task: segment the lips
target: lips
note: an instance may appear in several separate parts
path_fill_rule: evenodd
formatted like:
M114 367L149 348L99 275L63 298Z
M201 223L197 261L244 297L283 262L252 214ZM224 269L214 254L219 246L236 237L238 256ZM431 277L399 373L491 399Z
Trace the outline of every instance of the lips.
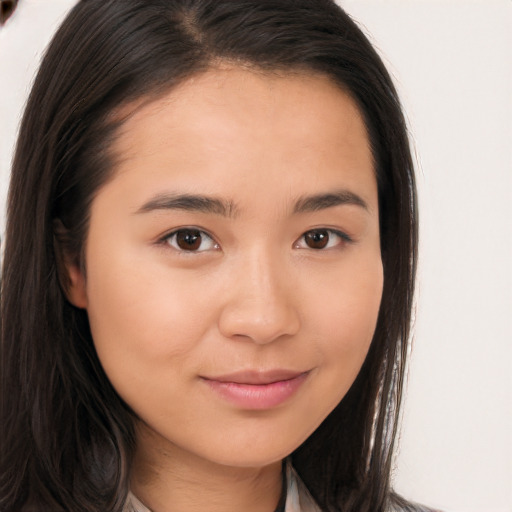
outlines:
M219 382L254 385L262 385L294 379L307 372L279 369L274 369L276 370L264 371L243 371L208 378L206 379Z
M295 395L309 376L309 371L302 372L293 370L277 369L269 371L245 371L211 377L202 378L209 388L218 397L241 409L261 410L274 408L286 402Z

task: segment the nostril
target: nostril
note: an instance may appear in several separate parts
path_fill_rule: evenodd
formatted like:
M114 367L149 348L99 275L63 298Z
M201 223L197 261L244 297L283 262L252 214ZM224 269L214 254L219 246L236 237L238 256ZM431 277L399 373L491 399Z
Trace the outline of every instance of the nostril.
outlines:
M13 13L17 5L18 0L0 0L0 25L3 25Z

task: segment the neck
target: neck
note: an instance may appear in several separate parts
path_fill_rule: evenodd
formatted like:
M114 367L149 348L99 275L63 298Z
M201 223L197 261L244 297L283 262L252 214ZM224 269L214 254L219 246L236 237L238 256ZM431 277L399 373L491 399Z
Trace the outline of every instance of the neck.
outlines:
M209 461L176 446L144 427L138 427L137 448L132 468L131 488L134 494L153 512L203 512L207 510L211 512L275 512L282 490L282 476L281 461L262 467L232 467Z

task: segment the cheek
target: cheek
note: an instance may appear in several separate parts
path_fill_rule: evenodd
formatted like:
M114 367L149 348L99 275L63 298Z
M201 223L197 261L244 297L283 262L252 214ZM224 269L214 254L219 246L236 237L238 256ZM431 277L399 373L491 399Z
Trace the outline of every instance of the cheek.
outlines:
M105 254L109 254L109 259L90 258L87 273L88 313L92 336L100 360L107 374L117 388L128 373L153 375L164 361L173 361L172 367L178 372L187 355L194 350L211 326L212 306L215 302L205 297L204 291L197 289L199 285L187 275L177 275L161 264L145 257L139 257L135 251L124 251L119 247L105 248Z
M350 267L350 271L342 271L336 275L336 281L331 281L330 286L324 285L325 294L318 295L311 308L317 320L313 330L320 334L318 341L318 350L322 352L323 364L337 373L341 380L352 381L357 374L365 358L374 334L381 300L383 284L383 271L380 257L365 262L361 261L356 265Z

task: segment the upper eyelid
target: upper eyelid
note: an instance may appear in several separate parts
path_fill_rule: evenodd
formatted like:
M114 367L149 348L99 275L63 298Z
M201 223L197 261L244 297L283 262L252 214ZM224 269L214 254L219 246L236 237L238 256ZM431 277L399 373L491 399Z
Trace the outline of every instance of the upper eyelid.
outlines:
M354 239L346 233L340 230L332 228L328 228L316 227L318 228L313 228L306 231L300 235L300 236L294 244L294 246L298 245L298 242L303 239L309 233L317 231L326 231L339 237L344 244L350 244L354 243ZM320 252L324 249L311 249L316 252Z
M347 241L353 241L353 238L347 233L346 232L339 229L328 227L317 227L309 229L300 235L302 237L309 233L317 231L326 231L330 233L334 234Z
M197 231L204 234L217 243L216 238L206 229L195 226L182 226L180 227L174 228L157 237L157 241L163 242L171 237L181 231Z
M192 250L188 251L180 248L173 247L169 242L170 239L175 236L181 231L196 231L209 238L216 248L220 248L220 245L214 236L213 236L205 229L194 226L184 226L172 229L165 234L160 236L156 239L156 244L162 247L166 246L170 249L175 251L179 254L197 254L210 251L212 249L196 250Z

